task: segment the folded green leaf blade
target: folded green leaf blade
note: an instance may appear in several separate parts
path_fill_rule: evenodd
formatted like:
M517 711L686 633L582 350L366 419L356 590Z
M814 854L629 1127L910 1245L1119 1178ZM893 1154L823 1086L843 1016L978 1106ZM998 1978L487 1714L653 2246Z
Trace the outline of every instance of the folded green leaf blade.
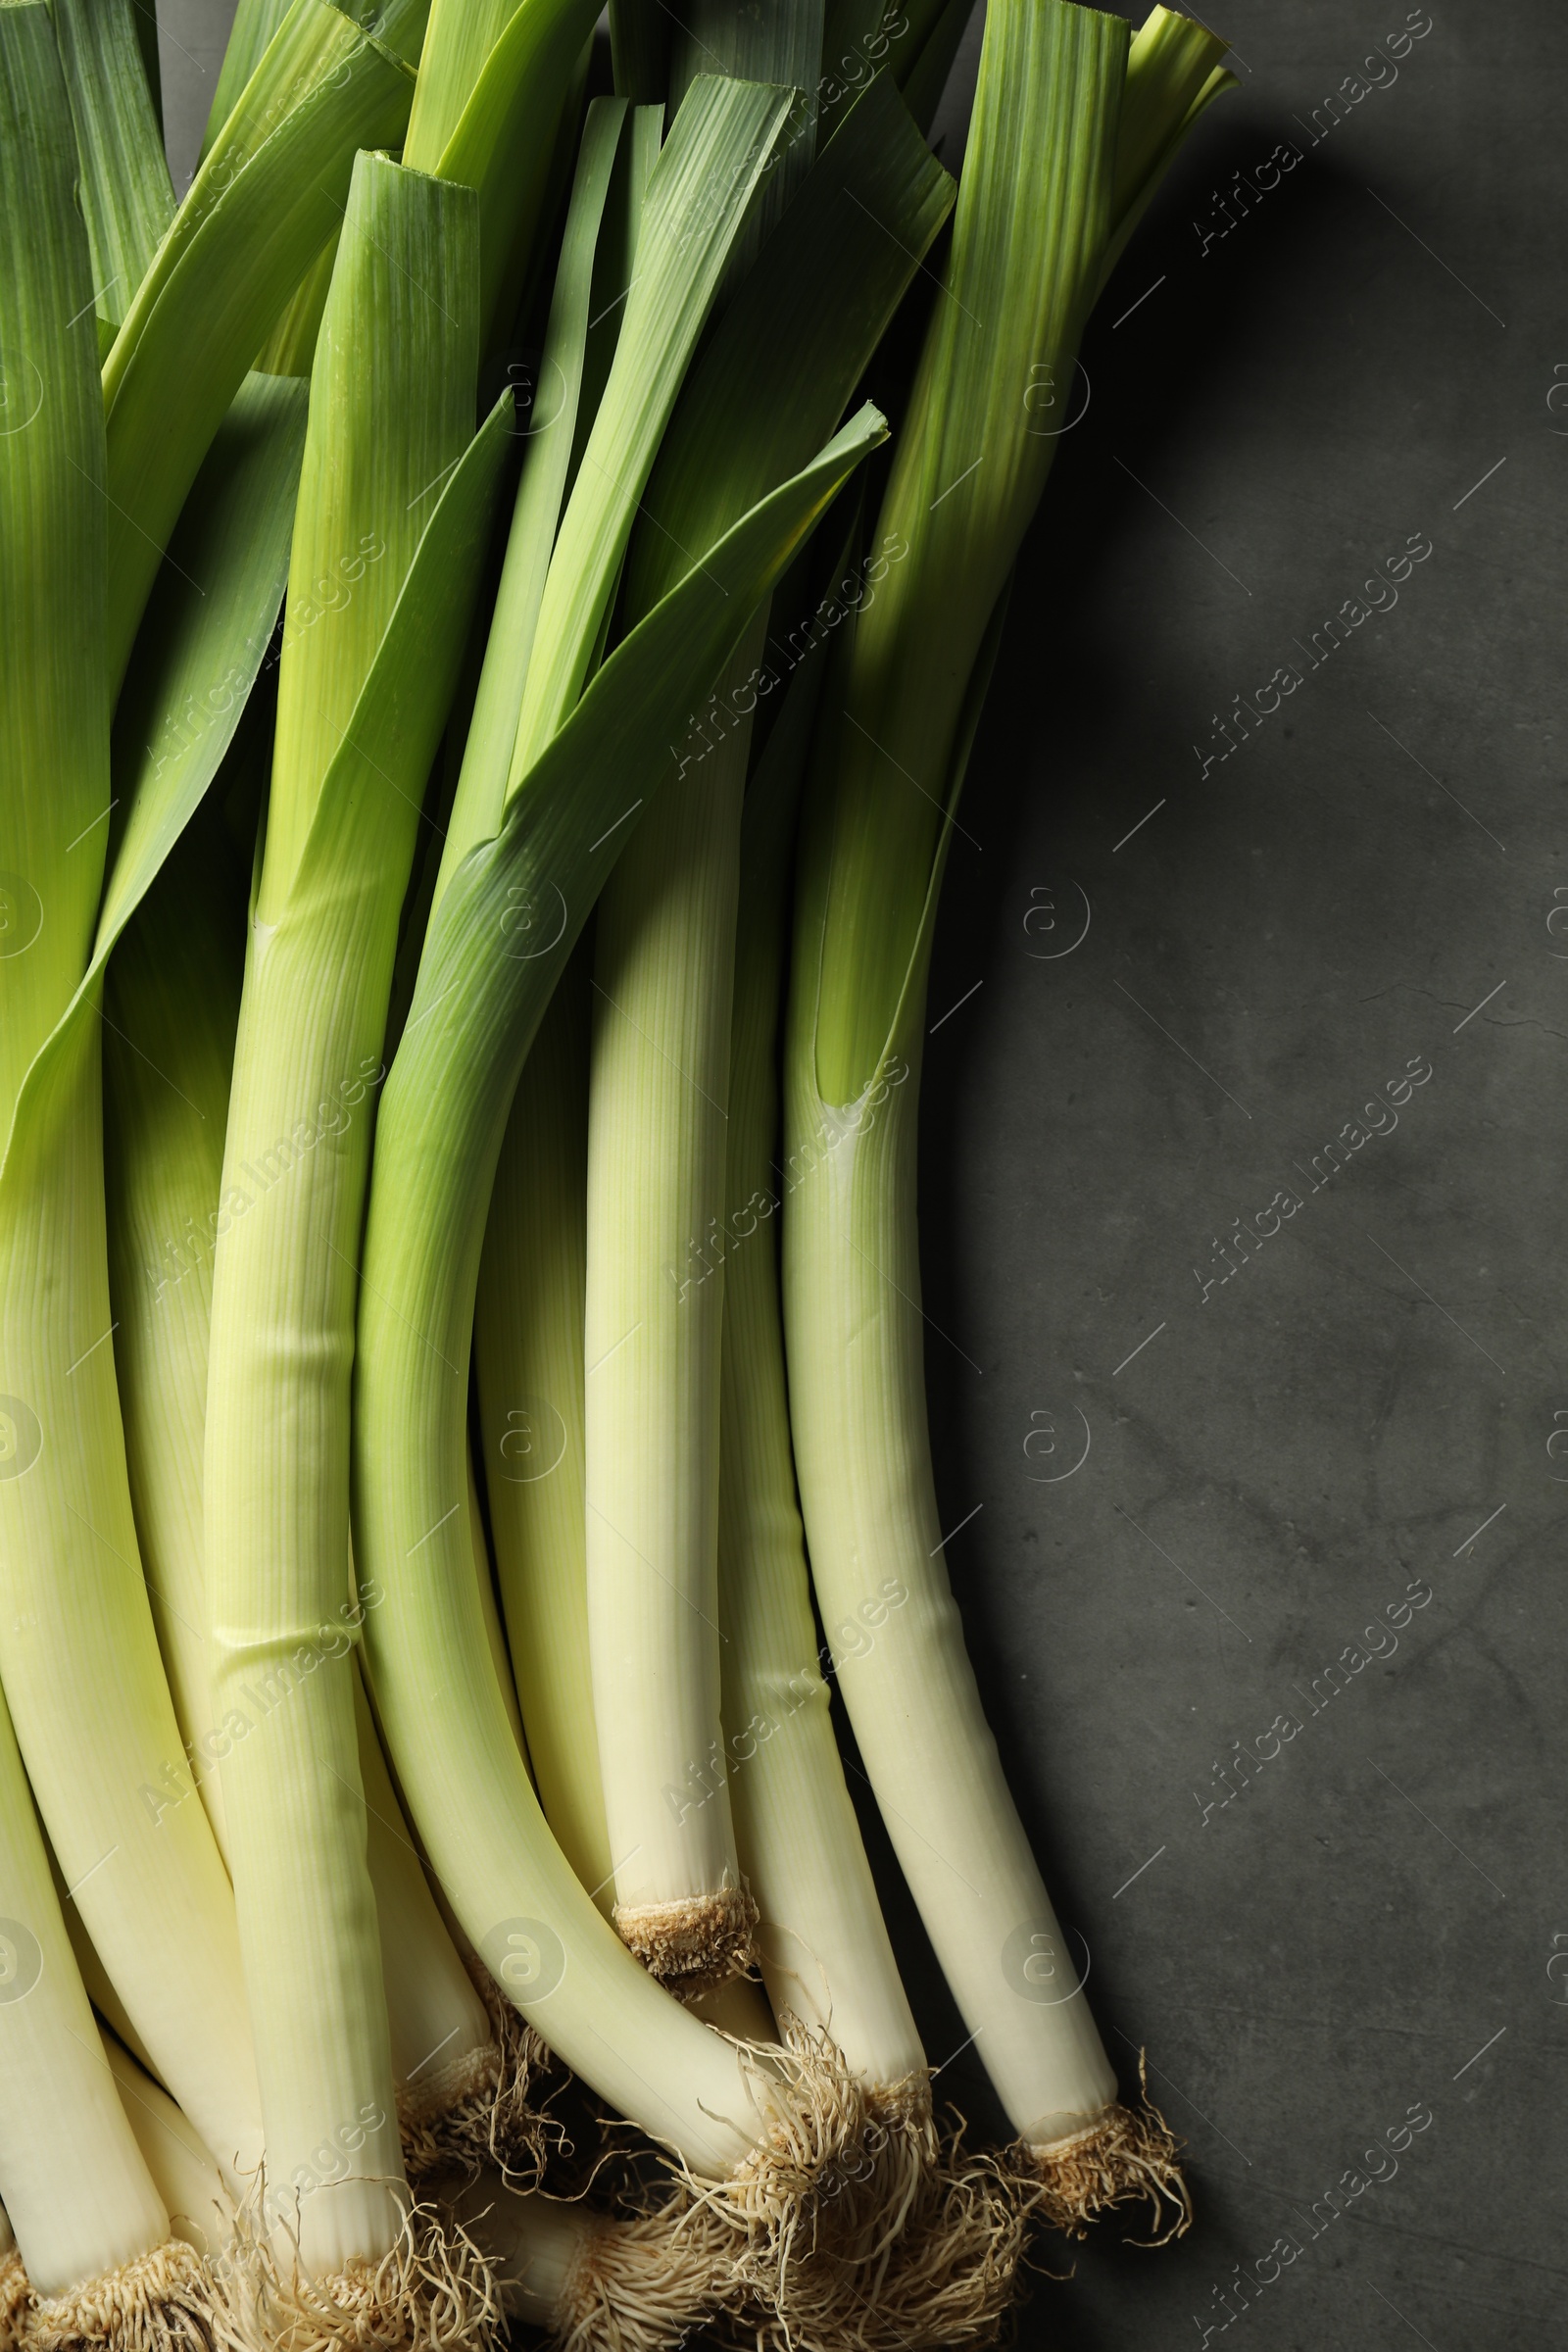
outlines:
M486 6L435 10L405 151L405 163L474 187L481 208L482 343L487 352L506 334L518 302L554 178L558 136L577 86L577 71L596 19L594 0L486 0ZM481 43L492 24L496 29L475 72Z
M634 277L614 360L557 543L538 621L509 783L514 791L573 706L581 691L615 584L647 474L746 209L791 108L790 91L704 75L695 82L649 180Z
M557 272L533 403L525 416L522 462L503 569L435 890L437 902L468 849L498 830L537 621L577 436L598 244L627 110L620 100L596 100L589 108Z
M952 209L957 186L921 141L890 81L878 80L855 103L719 321L685 384L661 445L626 562L627 617L637 619L673 584L688 561L682 550L707 546L802 463L833 428L905 292Z
M117 329L175 212L174 197L136 24L141 0L55 0L54 19L81 161L80 193L91 252L96 316Z
M307 387L301 382L252 373L246 378L219 428L185 505L142 622L127 682L116 711L113 738L114 854L95 941L95 964L101 963L219 769L262 668L284 594L306 424Z
M1117 112L1128 35L1122 20L1041 0L1034 38L1014 31L1014 0L992 39L1008 38L1008 65L982 77L956 215L953 247L883 503L880 534L898 533L910 551L858 629L843 719L835 729L835 899L858 909L830 924L817 1044L821 1090L828 1102L854 1102L877 1063L906 964L934 853L956 721L983 634L1058 444L1054 425L1070 389L1076 349L1110 226Z
M199 174L127 316L103 372L109 436L109 672L117 689L164 546L203 457L269 328L311 262L341 220L356 150L394 142L401 136L414 82L409 67L324 0L298 0Z

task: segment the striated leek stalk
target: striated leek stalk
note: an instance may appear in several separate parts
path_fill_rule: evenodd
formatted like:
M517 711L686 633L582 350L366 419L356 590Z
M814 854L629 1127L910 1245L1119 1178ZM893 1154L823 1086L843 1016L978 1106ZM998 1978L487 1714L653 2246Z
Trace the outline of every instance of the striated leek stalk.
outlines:
M1139 190L1210 77L1220 45L1157 11L1116 137L1128 44L1124 24L1054 0L994 0L949 264L878 521L910 549L874 607L860 614L834 687L803 846L787 1056L787 1143L796 1180L785 1213L785 1289L793 1428L812 1572L848 1710L897 1850L947 1977L1055 2221L1071 2230L1126 2196L1171 2201L1179 2230L1189 2213L1172 2143L1158 2117L1126 2110L986 1727L944 1563L926 1426L914 1204L917 1084L927 962L950 808L961 777L1008 570L1049 470L1082 322L1102 277L1119 190ZM1183 52L1178 73L1160 71L1173 39Z
M748 1966L757 1906L740 1881L723 1758L717 1580L718 1472L723 1273L707 1274L709 1239L723 1221L729 1037L741 809L751 727L764 667L765 613L739 646L714 699L729 723L715 747L695 731L651 815L639 821L600 904L596 933L595 1022L589 1125L586 1459L588 1592L597 1735L620 1933L655 1974L697 1990ZM633 621L698 549L831 428L951 202L951 183L925 150L890 85L876 85L854 111L717 327L665 436L628 559L623 610Z
M724 1710L739 1853L762 1916L757 1942L766 1985L790 2040L811 2032L830 2035L858 2081L878 2126L875 2158L837 2198L789 2307L792 2326L849 2303L863 2340L941 2352L950 2344L989 2338L1011 2301L1031 2195L991 2159L965 2156L960 2133L936 2123L925 2057L898 1970L837 1750L819 1661L791 1451L776 1251L774 1162L779 1113L775 1049L784 970L789 853L823 662L818 653L802 665L747 791L730 1099L720 1521L720 1621L724 1631ZM878 1623L900 1605L898 1592L879 1596ZM687 1801L706 1801L701 1780Z
M695 1269L703 1245L723 1217L727 1076L740 810L749 729L742 728L691 776L668 782L606 889L597 914L588 1141L585 1440L588 1623L601 1777L615 1886L614 1925L649 1970L681 1992L701 1992L750 1968L757 1904L740 1880L722 1753L717 1571L718 1438L722 1274L704 1287ZM722 682L748 681L762 650L766 613L754 619ZM687 1788L701 1777L707 1801L692 1802Z
M172 2242L170 2214L143 2157L100 2051L91 2010L74 1960L9 1717L0 1699L0 1870L10 1915L0 1927L0 2098L8 2123L0 2143L0 2187L29 2284L43 2306L30 2323L40 2335L73 2335L81 2345L169 2347L213 2326L215 2290L192 2249Z
M720 1537L720 1619L725 1633L724 1712L741 1858L760 1906L759 1956L774 2008L831 2033L857 2075L896 2098L923 2085L925 2057L891 1948L832 1730L828 1690L820 1671L791 1446L774 1217L781 1203L773 1175L779 1120L776 1051L786 955L786 877L823 662L819 654L797 678L748 791L736 970L727 1173Z
M150 2177L169 2213L172 2235L219 2264L228 2248L235 2216L234 2202L212 2156L169 2094L108 2031L99 2028L99 2039L107 2069Z
M222 1761L292 1694L287 1671L254 1677L220 1717L212 1691L203 1542L203 1463L213 1255L227 1219L221 1204L222 1152L242 974L248 875L224 834L222 811L212 805L199 811L120 943L111 963L105 1014L111 1275L116 1355L140 1546L190 1774L171 1764L159 1802L184 1802L192 1781L227 1858ZM375 1894L397 2100L407 2153L425 2172L475 2142L484 2149L502 2062L486 2012L442 1924L390 1782L368 1706L357 1696L359 1754L368 1807L368 1866ZM358 1614L349 1604L325 1647L346 1655ZM344 1108L349 1119L370 1116L374 1098L368 1087ZM265 736L248 758L268 752Z
M224 125L263 55L293 5L293 0L237 0L202 144L201 161Z
M584 1516L584 1325L590 959L579 950L558 983L519 1081L492 1192L473 1329L487 1493L510 1646L540 1797L552 1833L581 1884L609 1914L613 1880L595 1740L588 1632Z
M241 1705L252 1679L287 1678L288 1703L269 1710L225 1762L224 1802L269 2146L269 2219L286 2223L328 2328L377 2313L408 2326L426 2286L411 2238L358 1748L353 1619L348 1568L348 1401L360 1226L368 1156L368 1122L350 1109L379 1070L400 907L412 864L419 801L455 679L506 436L506 403L470 441L477 346L477 206L471 192L364 154L357 163L312 378L305 460L294 530L265 854L253 912L225 1140L224 1203L232 1215L215 1259L205 1451L205 1547L216 1715Z
M517 1746L537 1787L537 1778L527 1744L518 1702L515 1678L497 1590L497 1575L486 1535L484 1513L471 1440L468 1453L467 1505L476 1582L493 1668Z
M72 127L49 16L40 6L0 9L0 341L27 355L38 407L0 441L0 595L9 620L0 647L0 860L6 868L11 953L0 960L0 1106L8 1136L0 1182L0 1378L5 1477L0 1478L0 1667L26 1768L67 1886L147 2049L221 2164L234 2170L261 2160L260 2118L229 1889L205 1818L196 1806L163 1817L148 1795L179 1745L137 1557L115 1379L104 1226L97 1001L106 947L182 815L178 799L224 729L220 721L161 777L151 757L123 771L129 805L101 917L98 912L113 802L104 650L103 415L86 318L92 303L85 234L74 205ZM183 648L202 676L202 656L221 647L249 684L255 585L244 567L216 576ZM176 713L153 698L154 740Z

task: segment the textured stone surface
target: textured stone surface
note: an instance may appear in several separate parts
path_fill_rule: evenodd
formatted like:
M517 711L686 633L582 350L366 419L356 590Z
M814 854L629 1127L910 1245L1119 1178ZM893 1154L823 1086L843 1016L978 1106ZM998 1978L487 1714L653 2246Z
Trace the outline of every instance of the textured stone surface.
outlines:
M1431 33L1314 148L1303 125L1406 10L1237 3L1220 20L1251 71L1208 122L1116 275L1083 353L1092 390L1028 544L964 808L946 892L931 997L931 1035L923 1121L924 1268L929 1372L945 1526L984 1504L950 1553L998 1733L1062 1912L1092 1952L1091 1993L1126 2082L1147 2044L1152 2091L1188 2141L1200 2220L1181 2247L1141 2254L1096 2238L1065 2286L1042 2281L1022 2340L1077 2352L1195 2345L1226 2317L1211 2291L1244 2265L1254 2300L1222 2340L1279 2352L1562 2343L1568 1958L1563 1809L1561 1509L1568 1396L1560 1213L1568 954L1562 805L1562 525L1568 347L1560 289L1561 74L1544 11L1433 2ZM1433 543L1397 596L1314 671L1301 644L1415 532ZM1310 2206L1414 2105L1433 2115L1387 2179L1311 2235ZM1433 1075L1330 1182L1311 1160L1416 1055ZM1293 662L1304 682L1201 778L1218 716ZM1305 157L1227 236L1216 196L1285 139ZM1214 1769L1286 1713L1302 1727L1228 1806ZM1225 1238L1285 1190L1301 1205L1223 1282ZM1381 1648L1331 1699L1321 1673L1377 1624ZM964 2033L925 1976L922 2020L939 2060ZM980 2112L985 2077L968 2050L942 2081ZM1291 2230L1302 2250L1264 2287L1274 2240ZM1412 1582L1432 1598L1390 1627Z

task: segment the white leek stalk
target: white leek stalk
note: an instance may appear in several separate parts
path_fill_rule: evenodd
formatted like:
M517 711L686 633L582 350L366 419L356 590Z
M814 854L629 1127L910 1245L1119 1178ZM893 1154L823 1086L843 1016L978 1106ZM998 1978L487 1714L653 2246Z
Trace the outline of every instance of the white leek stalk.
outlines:
M230 2244L235 2218L235 2204L212 2156L169 2094L107 2030L98 2029L104 2060L135 2140L160 2197L169 2211L172 2233L220 2267Z
M68 2340L128 2352L133 2344L167 2348L212 2328L215 2312L214 2283L189 2246L172 2242L169 2212L143 2158L100 2050L93 2015L74 1964L9 1717L0 1700L0 1878L11 1914L0 1926L0 2106L8 2119L0 2143L0 2190L32 2293L40 2299L28 2329L43 2344ZM16 2281L6 2274L0 2287L8 2302Z
M646 824L638 825L598 906L587 1169L586 1419L587 1579L594 1710L619 1934L647 1967L677 1990L700 1992L750 1967L757 1904L740 1880L722 1753L717 1569L718 1439L723 1273L704 1284L694 1270L703 1244L723 1219L729 1037L741 801L750 729L742 724L714 756L665 787ZM748 631L721 684L746 684L763 648L765 613ZM707 1801L690 1802L688 1781L704 1773Z
M225 1139L224 1197L233 1213L215 1261L205 1459L205 1552L217 1717L244 1704L250 1683L287 1682L287 1692L225 1761L225 1812L267 2127L270 2211L297 2232L299 2260L325 2305L403 2313L424 2290L405 2226L408 2210L359 1757L348 1561L348 1405L359 1236L369 1145L361 1092L378 1072L400 905L412 862L418 803L452 689L506 428L501 409L470 444L477 349L477 216L472 192L364 154L358 161L312 377L310 421L293 546L265 857L254 909Z
M588 1189L587 1549L596 1721L620 1932L649 1966L675 1984L698 1989L747 1966L756 1905L740 1882L724 1761L717 1595L718 1415L724 1275L708 1253L724 1214L724 1156L740 814L751 728L764 671L765 613L738 648L714 697L729 724L715 748L693 729L675 774L623 852L598 909ZM686 560L832 426L951 200L951 184L924 149L891 88L869 92L778 226L710 341L666 435L628 560L624 611L634 620Z
M951 1986L1054 2220L1070 2230L1128 2195L1170 2201L1179 2230L1189 2211L1170 2137L1158 2116L1117 2104L1115 2077L1011 1798L983 1711L943 1559L926 1423L915 1201L917 1083L927 963L950 808L959 788L1008 569L1047 474L1082 321L1102 277L1118 203L1139 201L1213 79L1218 43L1161 10L1143 37L1118 153L1127 26L1060 0L994 0L944 292L934 315L878 522L909 551L874 606L859 615L836 684L803 853L787 1058L786 1317L796 1455L816 1592L852 1723L894 1844Z
M897 2106L925 2104L925 2056L886 1932L832 1729L828 1689L821 1675L791 1447L779 1290L774 1164L779 1119L775 1054L784 969L788 875L799 783L808 756L822 663L819 657L797 678L748 791L730 1094L720 1526L720 1614L725 1636L724 1707L740 1852L760 1908L759 1955L775 2011L831 2034L856 2073ZM685 1801L703 1802L702 1783Z
M189 1779L172 1765L159 1802L182 1803L193 1781L226 1859L222 1760L290 1693L286 1679L257 1677L222 1718L215 1710L209 1651L203 1542L203 1466L213 1257L221 1224L221 1163L243 962L247 879L219 808L210 803L196 817L119 945L110 966L106 1024L111 1267L116 1354L138 1531L154 1612L189 1763ZM424 2173L473 2146L485 2151L503 2060L487 2013L444 1927L399 1807L363 1694L356 1694L360 1764L368 1794L368 1864L375 1897L398 2107L407 2159ZM327 1646L346 1654L359 1612L350 1606ZM374 1098L367 1087L348 1114L368 1117ZM241 756L249 760L270 748L267 737Z

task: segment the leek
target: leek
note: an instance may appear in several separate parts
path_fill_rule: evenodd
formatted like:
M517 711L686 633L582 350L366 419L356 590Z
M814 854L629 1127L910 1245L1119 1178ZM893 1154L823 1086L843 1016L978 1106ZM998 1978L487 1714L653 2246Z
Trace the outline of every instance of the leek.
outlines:
M200 810L119 944L111 963L105 1020L111 1274L116 1354L138 1533L159 1638L189 1761L189 1777L172 1764L159 1801L181 1802L193 1781L226 1859L227 1836L221 1796L223 1759L288 1692L270 1677L249 1683L239 1706L219 1717L211 1686L204 1564L202 1469L213 1256L220 1227L222 1152L243 957L245 893L219 808ZM368 1801L368 1865L375 1895L397 2102L407 2162L425 2175L466 2150L488 2152L502 2058L487 2014L443 1926L404 1821L363 1694L356 1693L359 1756ZM331 1643L346 1651L355 1615L349 1610ZM366 1116L372 1100L368 1089L353 1109Z
M492 1193L478 1291L474 1337L488 1498L509 1640L540 1798L551 1831L581 1885L609 1912L613 1877L595 1740L588 1632L584 1505L584 1384L585 1209L590 962L579 951L556 987L518 1084Z
M220 2270L232 2230L235 2209L220 2172L189 2123L166 2091L108 2031L100 2027L99 2039L105 2062L135 2141L158 2193L169 2211L172 2234L210 2259Z
M0 654L0 825L16 945L1 966L0 1076L7 1140L0 1179L0 1317L9 1476L0 1481L0 1669L33 1789L73 1899L146 2046L220 2161L233 2172L261 2160L260 2121L229 1887L199 1807L161 1817L146 1795L179 1746L136 1553L115 1380L103 1217L97 1006L103 957L190 802L180 800L218 729L162 776L140 771L101 912L98 904L113 812L104 638L103 411L85 319L92 303L86 237L74 204L72 124L48 13L27 5L0 10L0 172L7 179L0 207L0 339L26 355L41 397L36 412L0 439L0 552L8 624ZM213 585L197 639L244 663L246 597L229 577Z
M574 104L580 66L598 10L592 0L434 0L403 158L405 163L473 187L480 203L481 350L488 352L504 337L519 300L552 188L558 140Z
M431 919L413 1009L383 1095L361 1284L355 1424L354 1521L360 1568L386 1595L365 1626L372 1683L402 1789L449 1901L505 1990L578 2076L710 2177L740 2173L735 2191L765 2215L790 2208L796 2195L753 2143L764 2131L760 2099L787 2121L792 2102L677 2007L632 1961L579 1885L545 1827L493 1683L461 1516L466 1477L466 1380L485 1207L519 1066L598 883L595 844L626 806L660 782L668 739L839 487L885 429L870 411L740 522L615 650L512 800L497 837L479 844L458 870ZM515 956L530 909L560 911L561 937L538 954Z
M1005 579L1057 445L1035 421L1065 385L1121 202L1134 201L1210 79L1220 44L1159 10L1143 35L1117 147L1128 28L1060 0L995 0L948 266L879 518L910 548L875 606L858 616L828 715L803 847L787 1060L788 1164L800 1173L785 1209L785 1292L795 1449L816 1591L850 1718L899 1855L945 1972L1054 2221L1077 2231L1094 2213L1132 2194L1171 2201L1178 2230L1190 2212L1171 2141L1157 2116L1127 2111L1004 1782L966 1653L942 1556L925 1416L914 1203L917 1078L932 923L951 812L984 685Z
M590 1640L600 1762L621 1934L647 1964L673 1984L699 1989L748 1965L756 1903L740 1883L722 1751L716 1553L722 1278L702 1279L703 1244L724 1216L725 1111L740 815L750 725L743 717L712 750L696 735L606 890L598 914L588 1183L586 1484ZM625 612L635 620L680 567L832 427L952 200L952 185L918 138L890 83L867 91L781 221L710 340L664 438L627 562ZM763 667L764 614L738 648L718 700L755 710Z
M0 2148L0 2188L38 2309L29 2323L41 2337L74 2338L83 2344L168 2346L212 2330L216 2301L213 2281L189 2247L172 2242L169 2212L143 2158L100 2052L91 2010L74 1964L9 1717L0 1700L0 1867L11 1912L0 1930L0 2093L9 2121Z
M79 182L92 265L95 312L101 341L111 341L174 213L174 198L138 33L136 0L55 0L54 22L71 103L81 172Z
M304 2293L327 2325L417 2305L425 2282L410 2228L360 1769L353 1644L336 1637L355 1618L348 1572L348 1383L368 1123L360 1106L379 1069L401 899L410 874L420 796L454 681L505 438L510 396L470 441L478 326L477 207L472 192L364 154L358 159L316 358L291 560L266 842L251 926L224 1148L225 1228L214 1263L204 1483L205 1547L215 1715L242 1708L250 1682L292 1686L225 1761L224 1804L267 2129L270 2218L294 2237Z

